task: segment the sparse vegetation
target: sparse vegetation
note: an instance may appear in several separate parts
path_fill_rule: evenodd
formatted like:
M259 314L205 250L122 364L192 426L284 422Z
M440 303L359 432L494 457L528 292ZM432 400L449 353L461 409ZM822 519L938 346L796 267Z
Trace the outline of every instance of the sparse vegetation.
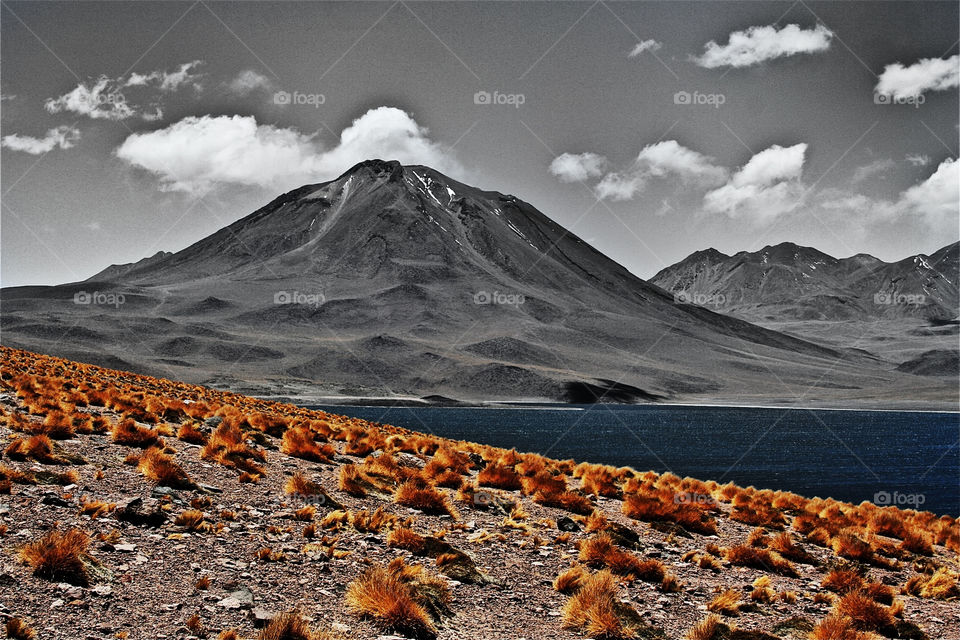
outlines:
M20 551L20 558L34 569L34 574L41 578L81 585L87 585L89 578L86 567L89 561L87 554L90 540L86 533L75 527L64 531L53 529L39 539L24 546Z

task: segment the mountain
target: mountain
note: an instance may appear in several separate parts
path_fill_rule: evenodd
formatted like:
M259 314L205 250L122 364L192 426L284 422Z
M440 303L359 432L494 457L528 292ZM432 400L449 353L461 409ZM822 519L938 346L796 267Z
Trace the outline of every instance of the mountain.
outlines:
M737 402L845 402L848 397L939 402L953 393L945 383L895 371L893 364L854 350L825 347L690 304L678 303L670 293L638 278L517 197L463 185L427 167L372 160L358 164L337 179L296 189L181 251L107 269L85 281L52 287L19 287L0 290L2 343L104 365L258 393L320 399L443 396L474 401L491 399L616 400L698 399Z
M865 253L840 260L813 248L783 243L753 252L740 252L730 256L713 249L697 252L656 274L651 282L679 296L687 296L717 310L753 321L774 320L872 320L886 318L912 317L940 321L952 320L958 317L958 273L960 269L960 243L951 244L930 255L916 255L894 263L886 263Z

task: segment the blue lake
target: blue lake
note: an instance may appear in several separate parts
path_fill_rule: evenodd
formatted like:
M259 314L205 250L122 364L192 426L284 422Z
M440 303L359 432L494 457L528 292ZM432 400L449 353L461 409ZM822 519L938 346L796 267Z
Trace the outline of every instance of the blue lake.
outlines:
M793 409L628 405L593 405L573 407L523 408L401 408L342 406L319 406L315 408L451 438L540 453L554 458L603 463L740 484L832 498L856 503L865 500L956 515L960 514L960 413L843 411Z

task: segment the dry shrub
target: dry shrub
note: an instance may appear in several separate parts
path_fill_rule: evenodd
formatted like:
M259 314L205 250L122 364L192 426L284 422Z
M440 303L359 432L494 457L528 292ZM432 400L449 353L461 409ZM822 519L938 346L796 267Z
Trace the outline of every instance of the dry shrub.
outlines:
M866 583L865 579L857 571L850 569L843 569L837 568L832 570L822 581L821 586L826 589L842 595L862 589Z
M192 489L196 486L185 471L175 462L173 457L164 453L158 447L151 447L141 457L138 464L138 469L144 476L160 485L183 489Z
M922 531L908 531L904 536L899 546L900 549L921 555L932 556L934 553L932 538L929 534Z
M854 627L860 630L882 632L895 628L895 619L892 609L876 602L867 595L861 592L851 592L838 599L834 605L836 614L850 619Z
M767 547L771 550L790 560L810 565L814 565L818 564L816 558L794 542L791 536L788 532L781 532L767 543Z
M650 522L666 522L676 524L688 530L705 535L712 535L717 533L715 519L707 517L701 509L696 506L678 499L672 491L666 490L653 496L632 494L624 496L622 511L627 516L634 519Z
M522 488L521 476L511 467L498 464L490 464L481 470L477 476L477 483L481 486L496 488L506 490L518 490Z
M930 575L917 575L911 578L904 587L906 592L919 597L931 599L948 600L960 598L960 590L957 583L957 576L946 567L942 567Z
M80 514L89 516L91 519L95 519L100 516L108 513L116 506L102 501L91 501L84 499L81 502Z
M874 555L872 547L851 532L842 532L831 539L831 546L837 556L862 562L870 562Z
M770 587L771 582L768 576L761 576L754 581L752 585L753 587L750 597L754 602L770 603L776 595Z
M258 634L257 640L312 640L316 637L309 624L297 611L282 613L274 617Z
M53 411L48 413L42 424L43 434L53 439L68 439L74 437L74 427L73 420L65 413L61 411Z
M581 587L589 574L579 565L575 565L557 576L553 583L554 590L567 595L574 593Z
M563 608L563 623L566 628L575 629L596 640L614 640L632 638L636 636L636 628L641 624L635 609L619 601L616 579L609 571L602 571L586 578L579 590L573 594Z
M729 589L717 595L707 606L708 611L728 616L735 616L739 615L741 603L740 595L736 590Z
M196 423L188 422L180 426L177 432L176 436L179 440L190 443L203 446L207 444L208 440L208 435L197 428Z
M794 577L799 575L793 565L777 553L764 549L758 549L745 545L736 545L726 549L725 556L727 560L734 565L751 567L762 570L771 571L783 575Z
M417 638L430 638L435 636L436 627L430 611L442 611L449 605L450 596L445 583L427 574L419 567L408 567L398 558L386 567L373 567L348 585L346 597L347 606L354 614L370 619L384 630L408 634Z
M174 520L174 524L193 531L199 531L205 529L204 514L201 510L188 509L180 513Z
M390 532L387 537L387 546L404 549L418 555L422 555L426 549L427 543L426 538L406 527L398 527Z
M427 485L423 480L411 479L399 486L394 495L394 502L398 504L416 509L425 513L434 515L445 514L457 519L459 516L456 510L452 507L446 494Z
M582 515L588 515L594 511L594 505L588 498L572 491L565 491L554 493L547 493L538 491L533 497L533 501L544 506L560 509Z
M266 462L266 453L248 444L247 438L236 424L230 423L224 420L210 436L207 443L201 451L201 457L229 468L234 468L252 475L264 476L266 472L257 462Z
M158 444L159 436L157 432L153 429L139 425L132 419L128 418L115 423L111 429L111 433L112 441L117 444L142 448L147 448Z
M8 457L15 460L24 460L30 458L44 464L68 464L69 460L56 453L53 443L47 435L35 435L28 438L16 438L10 443L5 452Z
M688 640L718 640L719 634L724 626L720 617L714 614L710 614L705 618L696 623L687 633L684 637Z
M606 568L615 574L623 576L631 580L638 579L648 582L661 582L667 574L664 565L660 561L653 559L641 560L634 555L617 547L607 533L601 533L580 543L580 560L592 566L599 568Z
M302 472L298 471L286 481L284 490L287 495L312 496L324 495L324 491L322 487L308 478Z
M5 629L7 638L14 640L35 640L36 636L35 631L25 622L21 618L11 617L6 621Z
M818 623L809 636L810 640L873 640L879 637L871 633L860 631L854 627L850 619L836 614L831 614Z
M330 444L320 445L315 441L313 432L306 425L300 425L286 430L283 435L281 443L281 453L303 459L319 462L329 462L336 453L336 451Z
M89 545L89 536L80 529L72 528L63 531L52 529L40 539L30 543L21 548L19 554L21 559L33 568L35 575L44 579L68 582L72 584L85 585L89 582L86 566L88 561L87 552Z
M370 532L374 533L379 532L389 527L391 528L397 526L401 520L396 515L386 512L383 507L379 507L376 511L370 512L366 510L362 510L349 514L349 520L351 525L359 532Z

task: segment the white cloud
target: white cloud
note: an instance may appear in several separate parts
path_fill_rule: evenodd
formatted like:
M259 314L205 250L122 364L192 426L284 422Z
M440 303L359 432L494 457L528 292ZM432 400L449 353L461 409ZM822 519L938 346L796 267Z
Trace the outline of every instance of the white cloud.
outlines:
M634 174L613 172L605 175L598 184L594 186L594 191L598 198L619 201L628 200L633 198L637 192L642 191L646 183L645 179L641 174L633 173Z
M342 131L338 145L325 150L314 134L308 135L295 130L257 123L253 116L213 116L189 117L160 130L130 135L115 151L118 157L159 177L164 189L202 194L220 185L247 185L279 189L335 177L354 164L370 158L396 159L405 164L424 164L449 173L460 173L460 166L446 150L428 138L428 131L415 122L409 114L397 108L381 107L368 111Z
M16 151L20 151L35 155L44 154L56 148L67 149L73 147L80 137L80 131L73 127L64 125L48 130L43 138L39 138L14 134L5 136L0 139L0 146Z
M850 221L862 228L879 223L913 221L919 222L929 233L932 239L940 241L957 235L960 216L960 163L952 159L947 159L929 176L921 182L905 190L893 199L877 198L840 190L825 190L818 199L817 205L838 222Z
M958 87L960 83L960 55L954 55L948 59L932 58L922 59L907 67L900 63L888 64L880 75L874 93L898 99L907 99L917 97L928 91L940 91Z
M243 96L260 89L269 91L273 86L272 80L254 70L248 69L240 72L228 85L229 89L235 94Z
M58 113L66 111L96 119L102 119L120 121L138 114L127 102L126 98L120 91L120 85L115 81L104 76L89 84L83 82L71 91L55 99L51 98L45 101L45 109L51 113Z
M770 221L797 208L800 204L804 191L801 179L807 144L801 143L789 147L773 146L756 154L724 185L704 195L704 210L708 213L721 213L733 218L748 218L760 223Z
M852 177L852 183L860 183L872 177L883 173L897 166L892 159L887 158L877 160L857 168Z
M637 57L647 51L655 52L662 48L662 43L659 42L653 39L649 39L640 42L634 47L628 55L629 58Z
M593 178L601 176L607 161L605 157L594 153L587 152L579 154L563 153L552 161L549 168L550 172L562 182L581 182Z
M904 159L910 164L915 167L920 167L930 165L931 159L928 155L922 154L907 154Z
M775 26L754 26L742 31L731 32L727 45L720 45L714 41L707 42L703 55L692 60L701 67L714 68L727 66L738 68L751 66L782 57L805 53L813 53L828 50L834 33L819 23L814 29L804 30L794 23L779 29Z
M713 184L726 178L726 170L722 167L715 165L712 158L683 146L674 140L668 140L645 146L638 155L636 163L646 174L655 177L661 177L670 174L675 174L685 181L698 180Z
M607 173L595 187L595 193L600 199L628 200L644 189L649 179L675 176L685 183L695 182L710 186L723 182L726 178L727 172L723 167L717 166L712 158L683 146L673 139L648 145L641 150L631 166L627 169ZM564 157L560 156L553 163Z
M908 214L919 216L932 228L952 227L953 233L957 232L957 223L960 218L960 163L948 158L941 163L933 174L924 181L905 190L900 196L897 208Z
M196 89L200 88L200 75L192 72L200 64L200 60L181 64L175 72L157 71L146 74L133 73L124 78L110 78L105 76L86 82L82 82L72 90L62 96L47 99L43 107L50 113L69 112L95 119L119 121L134 117L138 117L148 121L154 121L162 118L162 111L157 104L152 104L148 107L135 104L129 100L123 90L127 89L141 95L144 90L149 89L163 93L171 93L189 84Z
M125 82L123 86L127 87L142 86L156 86L163 92L172 92L177 90L181 87L190 84L196 89L201 89L200 80L203 74L193 73L194 69L203 63L199 59L180 65L176 71L170 72L159 70L144 74L132 73Z

